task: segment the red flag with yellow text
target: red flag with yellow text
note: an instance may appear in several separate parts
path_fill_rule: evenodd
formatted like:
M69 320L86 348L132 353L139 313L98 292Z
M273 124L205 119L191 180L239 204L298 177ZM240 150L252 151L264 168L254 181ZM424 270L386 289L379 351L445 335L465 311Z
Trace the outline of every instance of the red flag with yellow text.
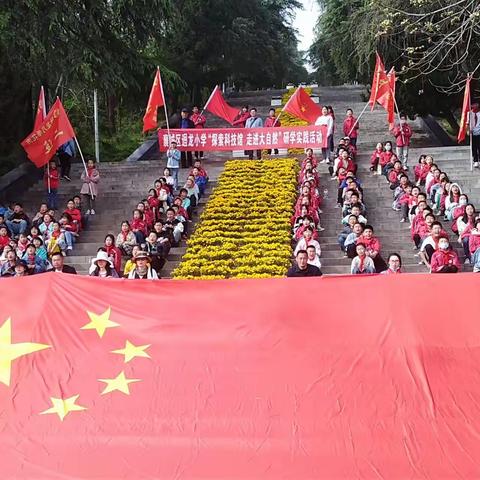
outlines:
M205 105L204 109L221 118L225 120L232 125L239 113L238 109L229 105L225 100L220 89L217 85L214 89L210 97Z
M316 120L321 114L321 108L312 100L308 94L302 87L298 87L296 91L289 99L283 108L284 111L311 124L314 124Z
M206 281L163 281L105 279L53 273L2 280L3 301L0 319L0 470L2 479L247 479L460 478L476 478L479 470L480 331L475 306L465 300L479 294L476 275L394 275ZM361 310L344 309L346 291L362 290ZM429 302L433 292L449 291L448 310L442 302ZM312 309L312 298L321 299ZM403 292L399 309L398 292Z
M58 97L49 112L41 124L28 136L20 143L26 152L28 157L37 167L41 167L48 163L50 159L54 156L59 147L69 140L75 137L75 133L61 102Z
M45 97L44 88L45 87L41 86L39 96L37 107L36 116L35 115L34 126L33 131L37 131L43 122L47 114L46 109L46 102Z
M165 104L165 101L162 82L159 69L157 69L148 102L147 107L145 114L143 118L143 132L156 128L158 124L157 113L157 109Z
M465 139L467 131L469 121L469 117L471 106L471 97L470 88L471 76L468 74L466 82L463 102L462 109L461 117L460 126L457 138L457 143L461 143Z
M376 56L376 63L372 82L371 91L371 95L369 101L371 105L372 112L377 102L381 104L386 110L388 106L387 103L387 98L390 91L390 85L389 80L385 72L385 68L382 60L380 56L377 51Z

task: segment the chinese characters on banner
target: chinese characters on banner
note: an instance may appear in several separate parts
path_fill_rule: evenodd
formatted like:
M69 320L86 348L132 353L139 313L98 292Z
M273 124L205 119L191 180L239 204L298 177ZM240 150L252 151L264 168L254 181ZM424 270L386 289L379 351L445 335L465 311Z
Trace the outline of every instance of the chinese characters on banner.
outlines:
M326 126L296 126L292 127L260 128L248 129L244 128L204 129L170 129L170 141L176 141L178 149L186 151L202 150L203 151L272 149L277 148L327 148ZM159 130L159 143L161 151L166 151L169 146L169 137L166 130Z

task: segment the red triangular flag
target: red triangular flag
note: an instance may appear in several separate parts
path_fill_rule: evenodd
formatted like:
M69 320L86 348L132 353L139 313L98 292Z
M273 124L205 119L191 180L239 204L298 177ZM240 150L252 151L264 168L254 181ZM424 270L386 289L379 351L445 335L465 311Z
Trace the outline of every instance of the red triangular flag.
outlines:
M41 86L39 96L36 114L34 123L34 127L33 130L36 131L43 122L47 114L46 111L46 106L45 95L43 86Z
M156 128L158 124L157 119L157 109L165 104L165 100L161 78L159 69L157 69L147 106L146 112L143 118L143 132Z
M205 105L204 110L207 110L213 114L225 120L233 126L233 122L238 115L238 109L231 106L226 102L219 87L218 88L218 84L213 91L210 97Z
M316 120L321 114L321 108L315 103L313 101L305 90L301 87L299 87L286 103L283 109L286 112L311 124L314 124Z
M28 157L37 167L41 167L49 162L56 152L59 147L69 140L75 137L75 133L61 102L59 98L57 99L42 123L25 139L20 143L26 152Z
M471 101L470 86L471 77L468 74L467 78L465 88L462 110L460 126L457 139L457 142L460 143L465 139L468 125L468 118L470 110Z
M390 88L389 80L385 72L385 68L383 63L378 53L376 53L376 62L374 74L372 82L371 95L369 101L371 105L371 110L373 111L376 102L380 103L387 110L387 106L382 101L386 100L386 95L388 95Z

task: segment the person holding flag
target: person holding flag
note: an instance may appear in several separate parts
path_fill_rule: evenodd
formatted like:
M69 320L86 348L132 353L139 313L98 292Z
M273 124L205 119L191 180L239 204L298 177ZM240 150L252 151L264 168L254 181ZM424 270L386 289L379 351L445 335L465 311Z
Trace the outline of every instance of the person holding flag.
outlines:
M343 132L345 137L349 137L352 145L356 147L358 135L359 127L359 123L357 118L353 114L352 108L347 108L346 112L346 116L344 120L343 127Z
M245 127L246 129L253 128L259 128L263 127L263 122L262 118L257 116L257 110L254 106L250 110L250 117L246 120ZM253 150L247 150L246 152L248 155L250 160L253 160ZM256 152L257 159L261 160L261 151L259 148Z

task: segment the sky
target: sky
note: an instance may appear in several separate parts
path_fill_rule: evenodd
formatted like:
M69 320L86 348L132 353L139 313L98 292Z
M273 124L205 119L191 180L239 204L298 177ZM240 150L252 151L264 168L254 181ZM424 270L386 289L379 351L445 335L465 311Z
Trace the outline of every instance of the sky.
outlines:
M303 10L298 9L293 25L298 30L299 50L307 50L313 42L314 38L314 30L319 13L319 9L317 0L300 0L300 2L303 6Z

